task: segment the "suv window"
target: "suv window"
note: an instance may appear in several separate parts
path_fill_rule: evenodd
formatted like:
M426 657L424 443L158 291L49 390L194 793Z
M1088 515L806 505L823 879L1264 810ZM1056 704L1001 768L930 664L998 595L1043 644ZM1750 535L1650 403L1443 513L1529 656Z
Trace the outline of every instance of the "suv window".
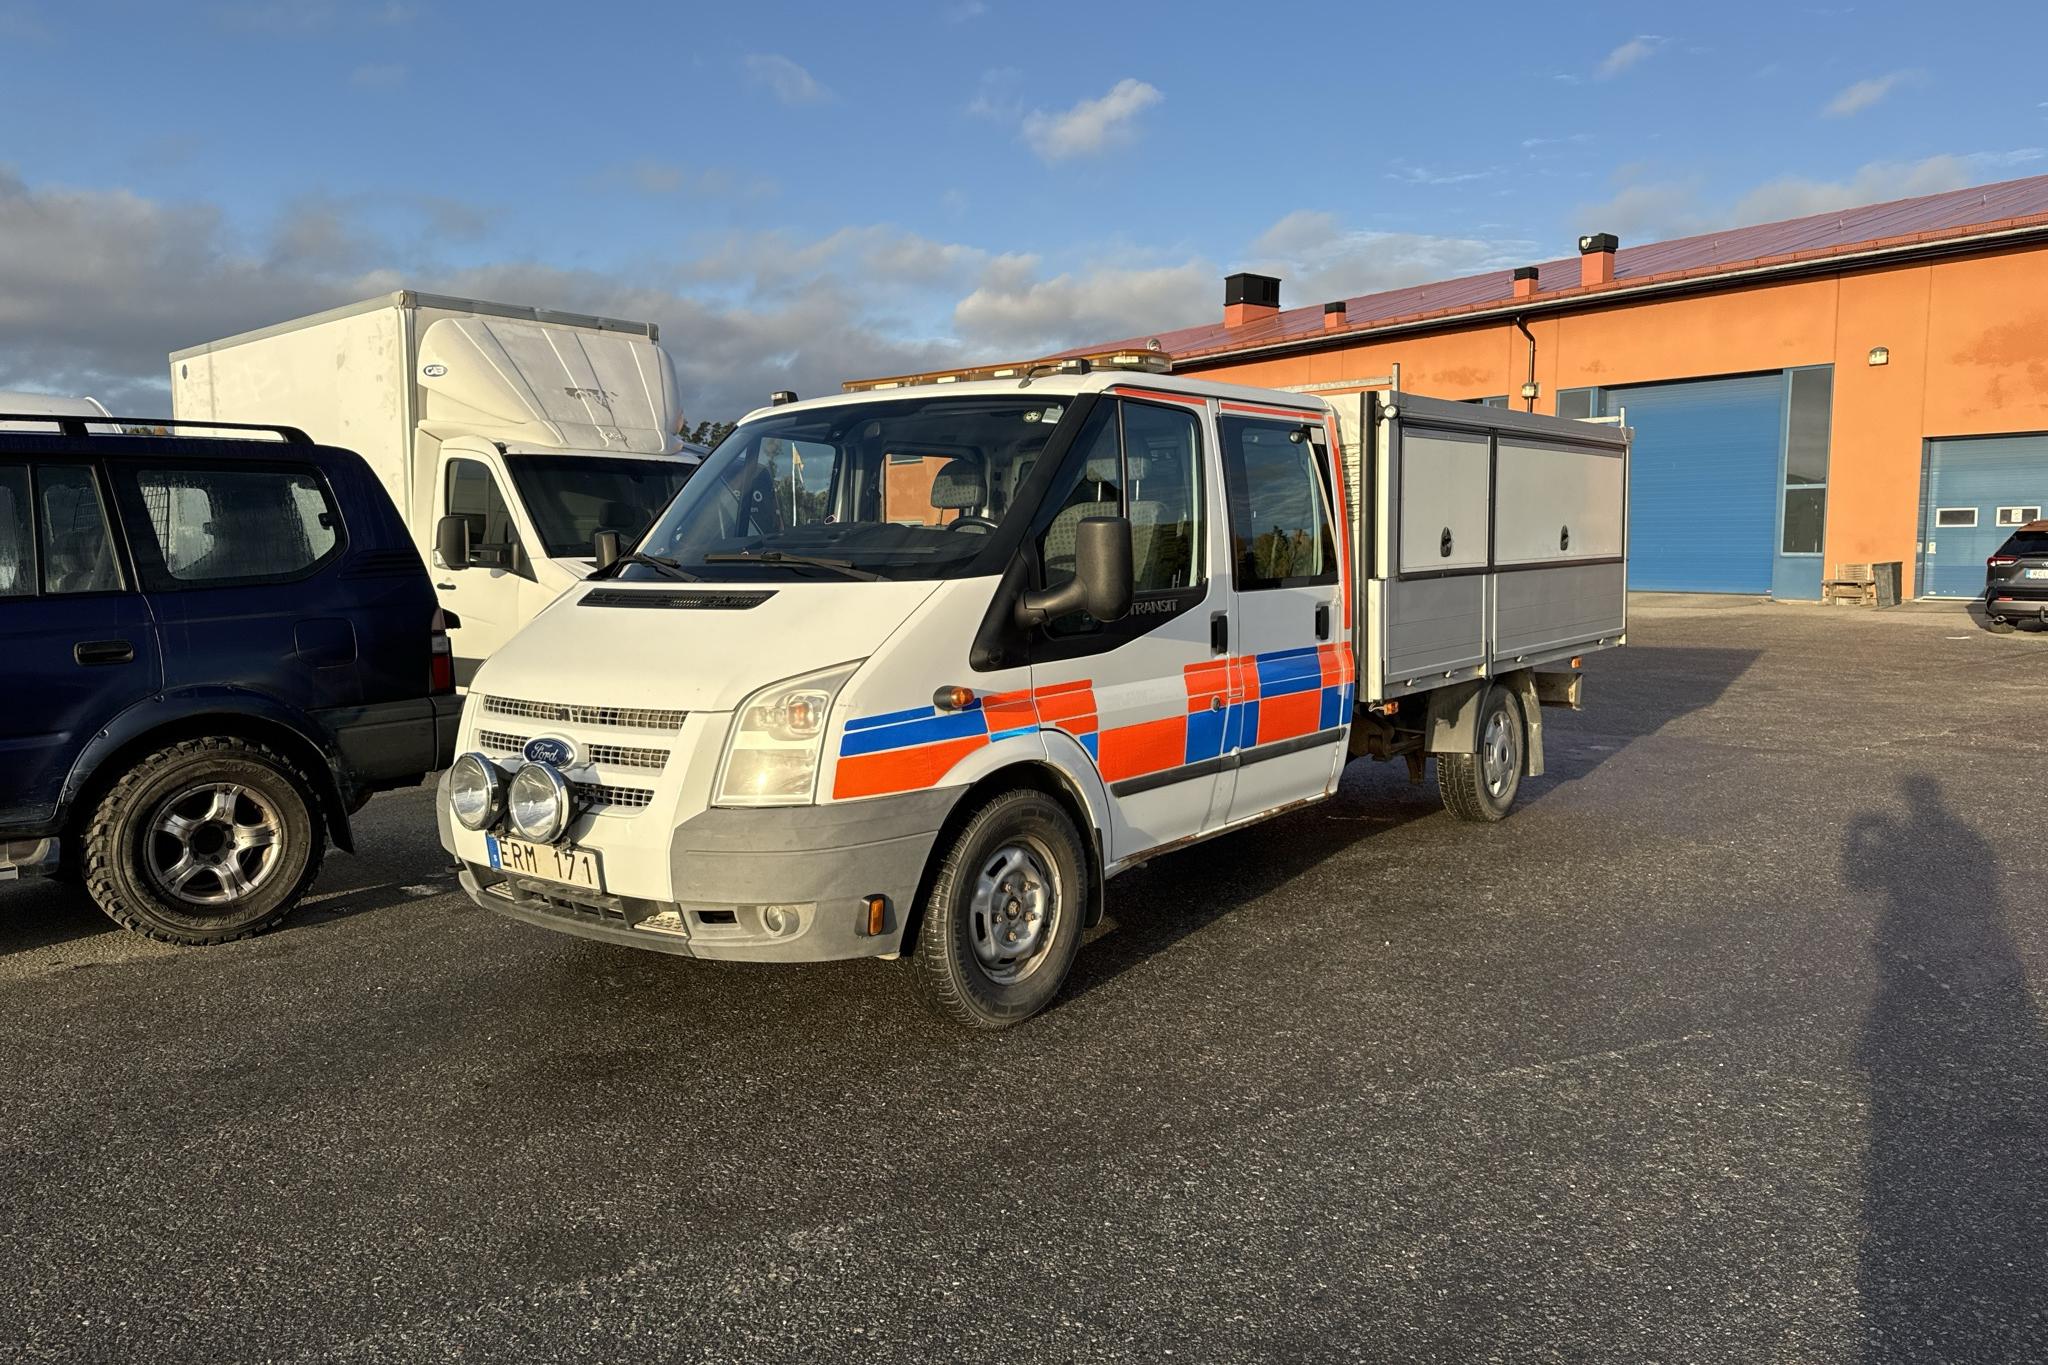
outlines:
M1336 561L1328 498L1321 467L1303 424L1224 416L1218 421L1229 500L1233 555L1238 590L1249 591L1336 581Z
M0 466L0 597L25 596L35 593L34 557L29 512L29 477L26 465Z
M2048 556L2048 531L2034 531L2022 530L2011 535L1997 553L2001 555L2028 558Z
M518 536L506 501L491 470L479 460L453 459L447 465L446 509L448 515L464 517L469 523L471 550L495 547L506 568L513 562L503 555L518 544Z
M152 591L284 581L303 577L339 550L339 522L323 480L312 470L183 465L175 469L140 468L131 477L155 541L154 561L141 564L144 581Z
M122 587L104 507L92 468L79 465L38 466L35 477L42 552L42 589L51 595L118 591Z

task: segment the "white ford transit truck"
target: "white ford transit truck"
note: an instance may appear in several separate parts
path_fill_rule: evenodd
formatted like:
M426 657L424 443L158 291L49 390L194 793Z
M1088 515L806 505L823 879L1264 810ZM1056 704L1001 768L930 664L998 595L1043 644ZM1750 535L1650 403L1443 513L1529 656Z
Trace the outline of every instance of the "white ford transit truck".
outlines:
M696 466L674 434L679 417L672 368L654 325L407 291L398 292L174 352L169 357L175 418L285 424L362 455L386 486L429 566L441 605L448 609L458 684L466 686L481 660L590 569L599 529L637 540Z
M467 699L455 763L439 789L439 831L476 903L525 922L609 942L701 958L780 961L909 956L928 1000L960 1024L993 1029L1026 1019L1054 998L1115 874L1163 853L1329 797L1352 758L1405 759L1417 781L1432 756L1444 805L1464 819L1498 821L1543 759L1541 707L1580 703L1579 656L1624 642L1628 434L1624 429L1358 387L1310 396L1071 362L999 380L907 385L763 408L740 423L637 546L567 593L485 663Z

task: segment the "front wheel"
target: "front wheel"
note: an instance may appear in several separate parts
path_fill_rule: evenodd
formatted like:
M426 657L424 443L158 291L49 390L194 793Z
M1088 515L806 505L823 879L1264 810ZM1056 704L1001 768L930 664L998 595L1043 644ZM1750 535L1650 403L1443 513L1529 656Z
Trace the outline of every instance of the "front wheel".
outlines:
M1461 819L1477 822L1497 822L1506 816L1517 794L1525 763L1526 741L1521 706L1513 693L1495 685L1483 696L1477 721L1478 742L1476 752L1437 754L1437 776L1440 795L1446 810Z
M947 851L932 883L915 952L915 970L924 1001L940 1016L971 1029L998 1029L1019 1023L1047 1007L1062 985L1078 949L1088 893L1088 866L1080 837L1064 808L1044 793L1026 789L997 796L969 817Z

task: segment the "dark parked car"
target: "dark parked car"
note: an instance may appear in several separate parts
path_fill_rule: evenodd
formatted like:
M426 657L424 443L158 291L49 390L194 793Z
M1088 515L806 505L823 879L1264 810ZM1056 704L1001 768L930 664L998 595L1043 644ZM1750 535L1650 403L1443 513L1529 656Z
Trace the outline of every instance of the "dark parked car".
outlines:
M413 784L450 761L458 713L445 631L426 568L388 496L361 458L286 428L245 428L248 437L115 434L77 418L21 417L43 428L0 431L0 879L74 871L106 914L142 934L184 944L216 943L256 933L283 919L314 878L327 842L352 850L349 818L375 791Z
M2013 623L2030 618L2048 624L2048 520L2036 520L2019 527L1986 562L1987 583L1985 602L1986 613L1994 622Z

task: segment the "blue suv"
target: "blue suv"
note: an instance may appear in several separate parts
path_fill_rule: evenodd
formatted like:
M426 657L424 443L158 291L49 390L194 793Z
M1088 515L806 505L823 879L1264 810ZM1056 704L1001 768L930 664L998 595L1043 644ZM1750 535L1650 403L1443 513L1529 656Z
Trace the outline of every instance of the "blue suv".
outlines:
M388 495L357 454L314 444L298 430L206 424L207 437L161 434L184 424L0 415L0 653L0 877L75 872L105 913L130 929L171 942L208 945L257 933L283 919L314 879L328 841L352 851L349 817L376 791L415 784L450 761L458 716L448 641L427 571Z

